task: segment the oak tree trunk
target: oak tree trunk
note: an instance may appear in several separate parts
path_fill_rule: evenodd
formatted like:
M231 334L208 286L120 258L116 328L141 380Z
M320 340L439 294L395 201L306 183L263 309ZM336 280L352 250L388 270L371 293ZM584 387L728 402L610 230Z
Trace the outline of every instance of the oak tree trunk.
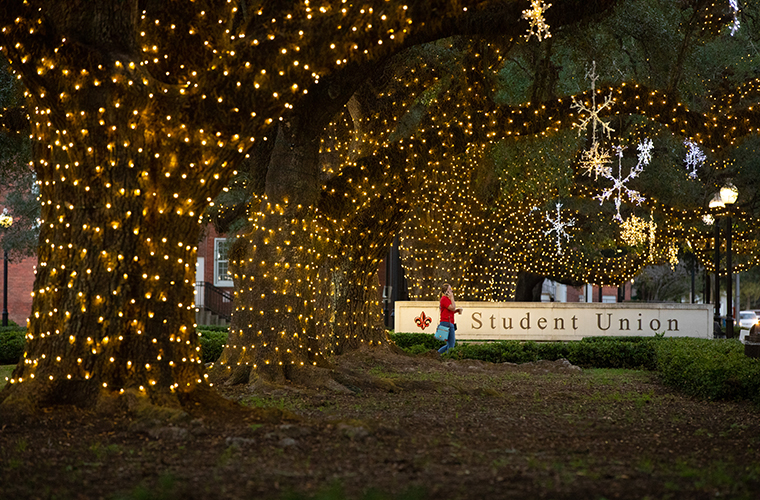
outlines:
M297 126L284 125L279 129L268 170L265 199L257 211L250 230L233 245L230 267L235 281L235 306L230 328L230 337L219 361L219 376L231 383L254 381L259 377L269 381L282 382L296 378L299 371L314 364L321 353L321 343L315 341L313 290L323 253L313 211L319 190L318 173L319 140L316 134L309 134Z
M18 8L19 21L10 35L23 42L5 46L6 54L27 88L36 171L42 207L37 269L25 351L1 397L3 410L18 415L35 410L40 405L63 402L103 408L136 400L153 406L178 407L205 381L194 324L193 288L197 248L200 232L199 215L206 203L206 190L222 189L223 178L211 176L217 164L231 159L229 150L218 148L210 154L200 140L190 140L192 131L183 124L202 114L198 107L185 107L189 99L176 87L156 82L141 64L141 49L133 37L138 18L137 2L89 2L86 12L67 2L51 5L44 22L17 5L4 4L1 17ZM36 59L30 60L27 51L33 49ZM124 393L132 395L126 400L115 397Z

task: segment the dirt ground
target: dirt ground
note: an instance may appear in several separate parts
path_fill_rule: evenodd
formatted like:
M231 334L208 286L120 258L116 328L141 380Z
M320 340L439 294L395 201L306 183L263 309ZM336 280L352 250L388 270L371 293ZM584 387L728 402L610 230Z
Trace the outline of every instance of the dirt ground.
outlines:
M442 360L432 353L416 356L360 353L341 357L335 390L318 392L290 387L254 391L244 386L219 388L225 396L253 408L270 408L265 419L259 411L227 420L196 414L177 424L129 420L126 415L106 418L71 408L52 408L21 425L0 424L0 499L209 499L273 499L296 498L345 499L527 499L760 498L760 411L746 404L696 401L661 385L650 372L581 369L563 361L518 365Z

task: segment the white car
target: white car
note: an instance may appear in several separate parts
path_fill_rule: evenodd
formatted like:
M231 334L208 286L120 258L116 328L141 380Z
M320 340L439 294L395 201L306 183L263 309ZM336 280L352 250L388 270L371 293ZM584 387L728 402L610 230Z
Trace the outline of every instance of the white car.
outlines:
M744 341L749 332L749 330L753 325L758 324L758 318L757 314L753 311L740 311L739 316L739 324L741 328L739 339L742 341Z

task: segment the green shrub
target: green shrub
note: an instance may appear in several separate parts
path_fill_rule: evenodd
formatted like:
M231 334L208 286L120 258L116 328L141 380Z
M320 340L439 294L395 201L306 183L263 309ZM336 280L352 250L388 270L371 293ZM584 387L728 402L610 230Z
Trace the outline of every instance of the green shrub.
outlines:
M653 345L661 339L649 337L591 337L583 340L575 345L573 354L568 356L568 360L575 364L585 367L604 368L611 368L642 369L652 370L656 369L656 352Z
M411 354L420 354L431 351L423 344L416 344L404 350L408 353Z
M680 339L663 339L655 343L658 373L663 382L671 386L676 387L691 395L707 399L739 400L746 399L760 404L760 359L745 356L743 344L733 339L718 340L706 339L678 338Z
M214 362L219 358L228 339L228 327L216 327L212 330L205 326L203 327L199 327L198 331L201 335L200 337L201 355L203 363Z
M735 339L721 340L686 338L619 337L590 337L577 342L559 342L507 341L482 343L462 342L448 354L453 359L475 359L497 363L505 362L520 363L564 358L576 365L586 368L612 368L643 369L655 371L665 384L699 398L715 400L750 400L760 405L760 359L750 358L744 355L744 346ZM430 335L415 333L395 333L390 336L399 346L411 353L424 352L443 344Z
M498 363L504 362L519 363L547 360L567 359L572 363L585 368L636 368L655 369L655 352L651 344L655 340L649 339L645 342L628 342L615 339L606 339L605 341L595 340L588 342L551 342L541 343L530 341L507 341L484 343L460 343L450 355L455 359L476 359Z
M424 352L433 349L438 349L446 343L435 339L432 334L418 333L390 333L389 338L399 347L407 351L413 346L424 346L420 352Z
M9 364L17 364L23 353L26 329L16 326L10 326L6 327L0 327L0 365ZM227 341L228 333L228 327L210 326L199 327L202 362L209 362L216 361L219 357Z
M0 365L11 364L17 364L23 354L25 339L26 329L18 326L9 326L7 327L0 327Z

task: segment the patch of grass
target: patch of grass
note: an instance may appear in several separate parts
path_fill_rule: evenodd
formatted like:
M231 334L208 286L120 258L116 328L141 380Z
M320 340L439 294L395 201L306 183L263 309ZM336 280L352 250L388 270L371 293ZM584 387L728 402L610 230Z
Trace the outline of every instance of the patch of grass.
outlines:
M15 448L17 452L25 452L28 447L28 443L26 439L25 438L21 438L17 443Z
M99 442L96 442L90 446L90 450L94 453L97 460L101 460L107 455L119 452L120 448L117 444L103 445Z
M185 497L178 490L177 481L172 474L164 474L159 477L156 485L150 485L144 482L137 486L130 492L118 494L113 497L113 500L173 500Z
M281 496L282 500L347 500L354 497L347 496L343 488L339 483L335 482L330 486L313 495L308 495L301 493L288 492ZM429 497L423 488L418 487L414 487L396 495L390 495L374 489L368 489L358 500L422 500Z
M292 398L268 396L270 397L251 396L241 400L241 404L254 408L269 409L276 409L282 411L289 411L294 412L303 406L296 400Z
M645 371L632 369L612 368L593 368L583 371L592 378L595 383L602 385L618 386L628 382L648 382L651 378L651 374Z
M12 373L16 365L0 365L0 389L6 384L6 378L10 379Z
M391 375L383 366L377 365L371 368L368 372L368 374L377 377L386 377L390 375Z

